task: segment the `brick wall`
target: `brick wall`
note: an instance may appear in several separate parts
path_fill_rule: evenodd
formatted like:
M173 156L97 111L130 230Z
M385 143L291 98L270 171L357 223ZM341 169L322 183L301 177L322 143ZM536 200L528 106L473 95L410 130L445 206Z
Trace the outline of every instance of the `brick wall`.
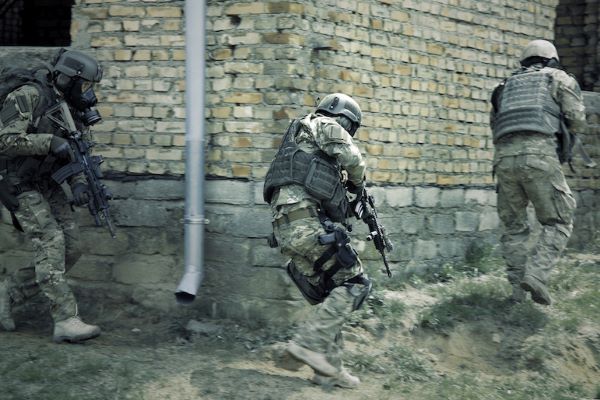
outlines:
M584 90L597 91L600 86L598 71L598 40L600 33L598 22L600 15L600 4L595 0L560 0L557 10L557 16L555 24L555 43L563 66L574 75Z
M516 66L521 47L534 38L552 39L558 1L460 2L371 0L360 2L337 0L295 2L210 0L207 9L207 123L206 242L206 277L195 307L205 313L251 321L286 321L303 303L281 269L283 258L265 243L270 230L270 212L262 200L262 181L289 119L312 110L318 97L340 90L355 97L364 111L364 123L357 134L359 146L368 159L369 181L383 220L397 246L390 258L397 280L406 270L424 272L448 262L459 262L485 244L496 244L499 235L491 161L493 152L488 123L490 89ZM108 183L117 194L112 206L119 236L112 242L105 231L92 228L89 217L82 212L86 255L70 274L79 288L97 288L164 311L174 308L172 293L181 275L184 153L184 71L183 1L155 0L78 0L73 10L72 46L94 53L106 67L99 94L104 121L96 127L97 152L105 155ZM596 233L598 170L583 170L571 179L582 207L577 215L584 230L575 237L582 246ZM386 279L379 271L381 263L371 244L357 240L356 245L375 279ZM25 261L27 252L13 251L2 256L3 262ZM598 152L597 125L583 138ZM21 241L5 229L5 242L19 248ZM355 237L362 240L366 233L364 226L355 226ZM594 110L589 117L596 125L599 117ZM597 107L596 96L586 100Z

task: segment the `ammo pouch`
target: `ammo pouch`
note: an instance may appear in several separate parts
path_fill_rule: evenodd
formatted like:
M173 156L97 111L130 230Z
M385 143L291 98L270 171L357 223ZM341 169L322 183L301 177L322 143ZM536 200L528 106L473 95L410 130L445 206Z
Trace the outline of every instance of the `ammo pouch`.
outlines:
M347 215L349 207L345 189L341 181L336 161L321 152L311 154L300 149L294 141L294 137L301 128L300 120L296 119L289 126L281 146L267 173L263 190L263 199L270 205L274 191L280 187L292 184L302 185L308 193L320 202L324 212L334 221L339 222L344 221Z

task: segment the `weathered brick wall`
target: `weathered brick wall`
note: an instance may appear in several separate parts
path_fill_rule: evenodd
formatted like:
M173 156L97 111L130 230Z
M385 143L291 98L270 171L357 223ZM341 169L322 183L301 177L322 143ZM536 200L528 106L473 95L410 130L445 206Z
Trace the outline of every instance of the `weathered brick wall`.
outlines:
M586 13L586 0L561 0L557 8L557 13L555 33L555 42L561 63L569 72L573 74L582 86L584 82L583 78L585 63L581 61L586 59L586 47L588 44L588 36L584 28Z
M364 111L364 123L356 136L369 164L369 179L383 221L397 246L389 258L397 280L406 270L423 272L447 262L460 261L483 243L496 243L499 235L491 167L493 151L488 124L490 90L516 66L521 47L533 38L553 38L556 0L512 1L504 3L370 0L365 2L339 1L209 1L207 10L207 133L206 232L205 281L196 302L197 309L214 316L227 316L250 321L284 321L302 302L280 267L284 261L275 249L267 248L265 237L270 233L270 212L262 200L262 181L289 119L313 110L316 99L334 91L344 91L357 99ZM92 229L89 217L83 212L85 256L70 274L79 288L97 288L129 300L165 310L174 308L172 293L181 275L184 153L184 38L181 0L79 0L73 10L73 46L94 53L107 68L99 93L104 121L94 129L99 152L105 156L109 184L117 194L112 206L119 236L113 242L104 230ZM577 218L594 222L597 214L598 169L582 171L572 182L584 207ZM381 261L370 243L357 242L357 248L376 279L386 279L379 273ZM26 252L13 251L2 256L2 262L26 260ZM5 225L3 241L17 248L21 242ZM589 222L579 241L584 244L596 232ZM583 139L597 146L597 128ZM355 226L355 238L365 237L364 226ZM589 115L597 124L597 113Z
M584 90L597 91L600 86L598 71L600 61L598 57L600 30L598 23L600 16L600 3L596 0L560 0L557 9L557 16L555 26L555 43L563 66L574 75Z

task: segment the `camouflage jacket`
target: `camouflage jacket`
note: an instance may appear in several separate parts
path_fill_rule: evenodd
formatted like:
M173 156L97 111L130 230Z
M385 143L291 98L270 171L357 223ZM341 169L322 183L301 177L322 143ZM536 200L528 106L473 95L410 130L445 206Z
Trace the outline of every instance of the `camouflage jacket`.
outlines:
M64 136L60 129L56 128L45 118L34 121L34 113L41 102L41 94L35 86L26 84L8 94L0 109L0 158L11 159L22 159L26 157L34 157L40 160L49 153L51 140L54 135ZM85 177L81 174L70 178L69 183L81 182L85 183ZM8 175L15 184L23 181L23 177L17 177L14 171ZM25 181L32 179L28 177Z
M355 185L360 185L365 177L366 164L359 149L354 143L352 137L333 118L316 114L307 114L301 121L303 127L296 137L296 142L302 150L311 153L320 150L337 160L340 167L347 175L347 179ZM317 204L317 200L307 193L302 185L289 185L280 188L273 198L271 205L275 219L283 212L288 212L295 209ZM279 207L286 204L291 207Z
M560 107L566 125L571 132L575 134L585 133L586 129L586 119L585 108L580 88L575 78L564 71L559 69L547 67L541 68L540 64L535 64L530 67L535 68L551 73L553 79L551 89L551 93L553 98ZM556 148L557 144L555 138L530 132L523 132L523 134L513 134L501 139L495 146L495 159L497 160L503 157L525 154L531 154L556 156ZM489 122L493 125L495 114L493 107L492 108Z

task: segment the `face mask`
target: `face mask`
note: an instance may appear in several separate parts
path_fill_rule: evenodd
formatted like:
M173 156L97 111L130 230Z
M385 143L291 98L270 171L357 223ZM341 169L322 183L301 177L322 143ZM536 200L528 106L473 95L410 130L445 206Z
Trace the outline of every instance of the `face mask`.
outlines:
M65 91L65 97L68 103L78 110L81 121L87 126L91 126L102 120L100 114L94 106L96 105L98 101L93 88L93 83L82 79L74 79L69 89Z

